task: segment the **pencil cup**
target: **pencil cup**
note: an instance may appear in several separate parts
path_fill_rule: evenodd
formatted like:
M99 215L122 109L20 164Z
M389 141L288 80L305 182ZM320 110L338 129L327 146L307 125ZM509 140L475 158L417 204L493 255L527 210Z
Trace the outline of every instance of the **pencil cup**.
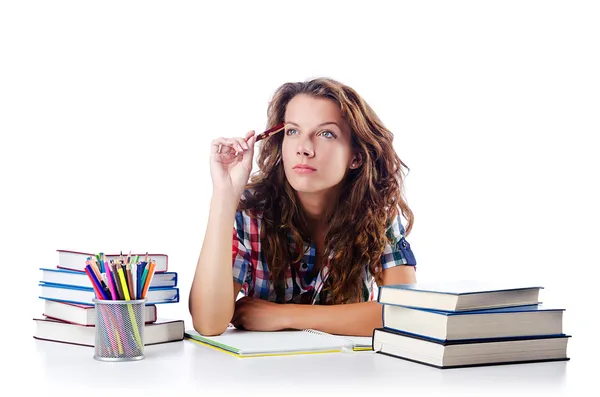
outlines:
M102 361L110 361L115 362L140 360L144 358L144 326L145 322L144 313L144 307L147 299L131 300L104 300L94 299L96 312L95 335L95 346L94 359Z

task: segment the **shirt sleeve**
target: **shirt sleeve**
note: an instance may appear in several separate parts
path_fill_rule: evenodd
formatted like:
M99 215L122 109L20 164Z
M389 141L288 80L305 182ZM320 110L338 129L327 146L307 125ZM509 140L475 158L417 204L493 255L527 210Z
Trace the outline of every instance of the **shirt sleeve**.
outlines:
M233 280L241 284L244 292L246 292L248 282L251 277L251 263L249 249L246 247L250 247L249 225L245 220L245 216L242 211L237 211L235 217L233 230L232 251Z
M381 259L382 270L401 265L416 266L416 260L409 243L405 238L405 229L402 224L400 216L399 214L389 227L386 233L389 241L382 254Z

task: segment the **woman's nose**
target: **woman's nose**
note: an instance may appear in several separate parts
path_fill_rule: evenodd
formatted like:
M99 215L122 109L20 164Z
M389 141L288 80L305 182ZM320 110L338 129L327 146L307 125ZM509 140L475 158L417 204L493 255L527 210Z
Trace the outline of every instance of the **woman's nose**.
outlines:
M314 150L312 146L312 144L309 139L306 139L299 143L297 150L297 154L301 156L305 156L310 157L314 156Z

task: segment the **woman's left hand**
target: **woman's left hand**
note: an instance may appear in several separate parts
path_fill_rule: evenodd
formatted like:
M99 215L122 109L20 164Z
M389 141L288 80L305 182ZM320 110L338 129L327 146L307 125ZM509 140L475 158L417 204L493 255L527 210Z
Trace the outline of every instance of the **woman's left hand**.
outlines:
M275 303L252 297L244 297L236 301L234 314L231 323L237 328L254 331L277 331L289 328L289 305Z

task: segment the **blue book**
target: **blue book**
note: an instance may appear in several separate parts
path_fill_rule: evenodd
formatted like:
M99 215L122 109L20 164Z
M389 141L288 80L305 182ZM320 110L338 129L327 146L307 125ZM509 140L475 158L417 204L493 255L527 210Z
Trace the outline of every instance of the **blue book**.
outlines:
M567 342L571 335L563 335L526 336L520 337L460 340L456 341L441 341L414 335L386 328L375 328L373 335L373 352L386 355L443 369L477 366L540 362L555 361L567 361Z
M497 338L512 338L529 336L552 335L563 335L563 313L566 309L547 307L541 304L472 311L454 312L389 305L385 305L382 312L384 328L402 332L419 337L427 338L442 342L452 341Z
M399 284L379 287L378 303L447 311L465 311L539 304L539 291L544 287L531 285L513 285L493 283L478 281L469 281L465 280L433 283Z
M61 269L45 268L40 268L42 275L40 283L49 284L54 284L70 286L91 287L91 282L86 273L75 271ZM161 273L155 273L152 278L149 289L160 287L176 287L178 282L178 276L176 272L165 272ZM143 266L138 266L138 271Z
M41 293L39 298L77 304L94 305L95 293L92 287L83 287L55 284L40 283ZM152 304L171 303L179 302L179 289L175 287L156 287L158 288L148 289L146 297L147 299L146 305Z

